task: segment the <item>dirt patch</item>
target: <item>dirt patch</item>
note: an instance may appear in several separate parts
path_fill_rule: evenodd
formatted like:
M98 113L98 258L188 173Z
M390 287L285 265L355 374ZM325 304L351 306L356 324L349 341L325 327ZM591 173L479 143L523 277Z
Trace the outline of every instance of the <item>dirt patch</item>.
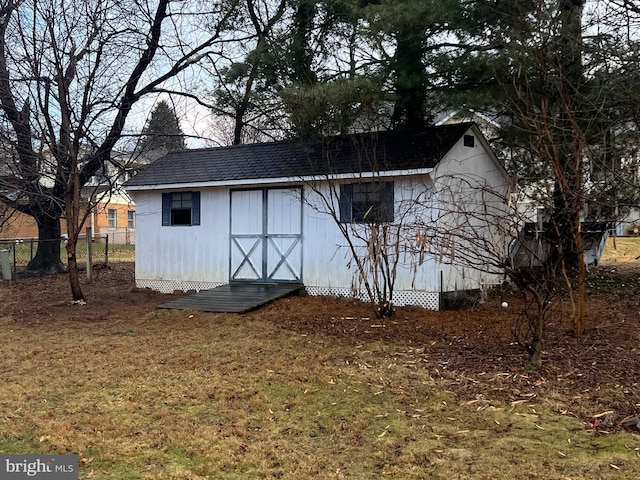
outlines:
M399 308L395 319L375 319L366 305L338 299L306 297L289 297L275 302L254 313L278 328L309 335L319 334L359 349L370 349L369 363L381 365L395 363L426 371L449 391L463 399L489 398L511 402L545 402L562 412L574 415L587 423L603 412L598 429L604 432L617 430L625 417L640 414L640 269L637 262L609 262L591 271L589 281L589 308L586 334L581 338L571 337L567 305L560 306L548 329L542 369L536 371L530 368L527 356L515 342L511 330L520 308L519 299L507 291L494 295L484 303L444 312L436 312L415 308ZM97 331L115 332L121 325L124 336L129 319L142 318L159 305L182 294L166 295L134 288L133 263L120 263L100 272L96 281L82 285L88 302L82 306L71 306L68 281L65 275L0 283L0 316L25 325L44 324L73 331L73 325L93 325ZM352 361L347 353L345 358L333 359L337 363ZM503 301L510 303L507 308L500 307Z

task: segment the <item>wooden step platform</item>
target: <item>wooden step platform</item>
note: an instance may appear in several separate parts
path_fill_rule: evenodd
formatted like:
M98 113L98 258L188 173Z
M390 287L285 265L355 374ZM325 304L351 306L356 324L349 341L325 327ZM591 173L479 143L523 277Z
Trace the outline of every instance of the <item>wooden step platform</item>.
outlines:
M161 305L158 308L171 309L192 310L210 312L233 313L243 313L257 308L276 299L292 294L302 289L304 285L296 283L279 283L275 284L255 283L230 283L208 290L204 290Z

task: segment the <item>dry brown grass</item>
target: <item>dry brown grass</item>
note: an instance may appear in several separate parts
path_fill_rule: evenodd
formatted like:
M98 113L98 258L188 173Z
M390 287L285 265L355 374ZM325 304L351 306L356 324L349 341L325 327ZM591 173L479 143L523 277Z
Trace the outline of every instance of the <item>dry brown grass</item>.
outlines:
M609 238L601 259L601 262L613 268L617 265L621 265L625 268L637 269L640 262L640 237L618 237L616 238Z
M640 278L637 273L611 274L612 257L592 276L589 329L584 339L571 339L561 317L550 328L544 368L536 372L528 370L526 357L513 343L509 329L518 300L510 297L511 309L498 309L500 298L454 312L427 312L416 309L401 309L393 321L370 321L367 307L339 300L298 297L283 299L250 314L236 315L156 310L169 296L132 289L132 265L115 265L86 287L89 305L69 306L66 276L0 283L0 373L0 451L15 453L80 453L82 479L349 478L571 479L640 478L640 437L618 428L623 417L640 413L638 339L640 335Z

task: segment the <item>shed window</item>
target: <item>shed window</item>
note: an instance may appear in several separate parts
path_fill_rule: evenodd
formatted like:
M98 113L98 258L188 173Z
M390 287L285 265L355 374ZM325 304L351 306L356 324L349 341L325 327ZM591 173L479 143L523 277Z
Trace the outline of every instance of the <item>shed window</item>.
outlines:
M200 225L200 192L177 192L173 193L163 193L162 200L162 226L183 226Z
M364 182L360 183L344 184L340 186L340 220L344 223L370 223L393 222L394 218L394 186L393 182Z

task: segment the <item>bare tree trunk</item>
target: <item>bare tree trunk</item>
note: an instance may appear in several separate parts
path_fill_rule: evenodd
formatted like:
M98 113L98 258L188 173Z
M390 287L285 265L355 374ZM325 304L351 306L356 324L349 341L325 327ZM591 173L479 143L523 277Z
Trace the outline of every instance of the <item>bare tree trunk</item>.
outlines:
M584 145L582 121L584 123L584 100L578 95L584 74L582 60L584 47L582 41L582 16L585 0L560 0L558 7L561 20L561 33L559 45L560 98L561 106L560 160L565 189L562 193L564 211L559 214L567 221L561 232L561 241L569 248L564 250L569 256L567 260L574 275L574 286L576 295L571 295L573 312L572 319L574 335L581 336L584 331L586 296L585 280L586 276L580 214L582 208Z
M517 342L529 353L532 366L539 367L542 363L542 356L544 341L545 328L551 312L551 299L554 289L554 276L553 267L547 264L537 268L516 270L512 272L512 279L518 287L523 299L523 309L514 327L513 333Z
M586 300L586 280L587 272L584 257L584 245L581 231L579 231L575 238L576 245L576 249L578 253L577 266L577 296L574 314L572 318L574 336L581 336L584 334L585 326ZM578 213L576 221L579 226L580 222L579 215Z
M46 275L66 272L67 270L61 259L61 234L60 219L59 215L38 214L34 217L38 226L38 245L36 254L27 265L25 275Z
M231 17L236 13L237 2L221 2L205 31L193 34L195 23L183 20L184 16L201 14L197 6L172 9L172 0L152 2L112 2L107 5L79 0L68 5L52 0L39 0L35 2L10 1L0 2L0 110L4 122L2 126L8 154L4 156L11 175L8 189L0 189L1 202L37 219L40 241L36 257L29 263L29 270L35 274L67 271L60 258L60 216L66 212L68 227L67 255L74 301L84 300L78 277L75 250L83 220L79 214L80 189L95 175L109 166L114 147L121 138L133 107L143 96L155 93L168 80L188 70L210 54L219 55L218 45ZM122 49L128 46L131 54L122 59ZM131 24L126 22L127 15L132 15ZM202 39L194 45L194 38Z
M78 173L77 157L74 156L71 175L67 185L66 204L67 228L69 238L67 245L67 255L70 286L74 303L85 303L86 300L82 291L78 269L77 260L77 243L87 215L80 216L81 207L80 202L80 179ZM88 257L86 261L91 261Z
M542 357L544 334L544 329L546 322L544 311L539 304L536 318L534 324L533 334L531 342L531 364L536 367L540 367L542 363Z
M67 254L69 273L69 278L72 295L74 303L84 303L86 300L82 291L79 272L78 270L76 250L77 243L77 239L74 238L70 238L67 244Z

